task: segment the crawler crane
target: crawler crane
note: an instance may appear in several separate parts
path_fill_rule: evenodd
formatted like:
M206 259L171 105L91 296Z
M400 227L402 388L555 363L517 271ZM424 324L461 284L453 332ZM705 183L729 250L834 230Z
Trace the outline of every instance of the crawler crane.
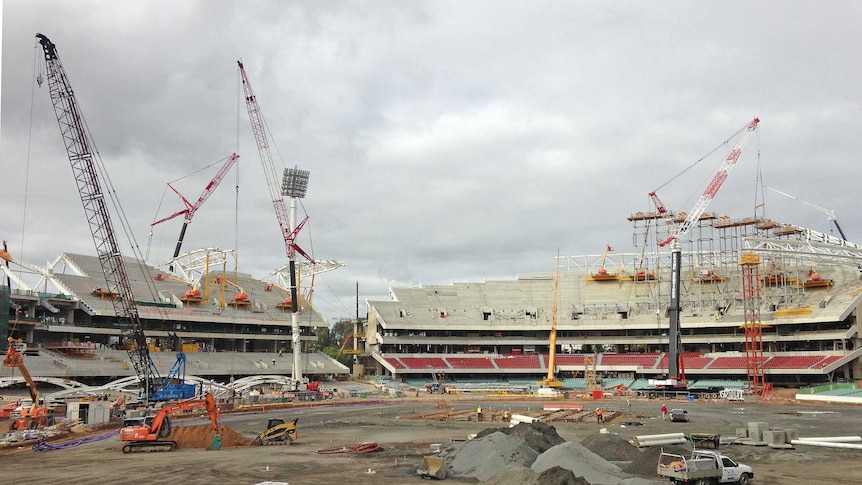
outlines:
M662 247L671 244L671 281L669 313L669 336L668 383L669 387L687 387L681 355L681 331L679 322L681 306L680 299L682 252L680 239L684 238L700 218L716 194L741 155L742 150L757 127L759 122L759 118L755 118L743 129L744 132L715 174L701 197L680 225L677 225L672 214L667 210L655 191L649 194L659 214L663 216L668 227L668 237L658 244Z
M69 160L107 285L107 291L117 296L111 300L130 360L140 381L145 398L150 399L152 393L161 385L161 378L151 358L129 278L115 233L97 172L98 153L83 120L80 107L58 56L55 44L42 34L36 34L43 50L49 91Z

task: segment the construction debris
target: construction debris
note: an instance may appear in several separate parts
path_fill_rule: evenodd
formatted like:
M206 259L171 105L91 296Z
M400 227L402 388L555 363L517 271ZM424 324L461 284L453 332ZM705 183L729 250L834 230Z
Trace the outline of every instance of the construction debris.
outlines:
M489 485L600 485L609 484L642 485L659 483L655 480L634 477L603 456L610 456L614 461L633 462L640 457L640 451L617 435L605 434L598 437L590 436L585 441L595 452L582 444L564 441L557 433L555 428L545 423L519 423L512 428L486 429L471 440L453 445L440 454L448 466L447 476L456 477L475 478ZM648 468L654 468L652 461Z

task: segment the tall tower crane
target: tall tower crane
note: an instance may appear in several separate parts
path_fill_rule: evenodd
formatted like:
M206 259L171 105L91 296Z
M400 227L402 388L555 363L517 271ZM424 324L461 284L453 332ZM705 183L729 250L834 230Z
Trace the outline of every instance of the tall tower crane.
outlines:
M80 107L58 56L55 45L44 35L36 34L44 52L49 90L58 123L99 259L109 290L117 293L117 297L111 299L128 352L130 359L147 398L161 379L151 358L130 282L115 234L97 173L96 161L98 154L82 117Z
M307 215L300 223L296 224L297 199L304 196L308 178L308 172L299 170L286 170L281 186L276 175L262 114L255 95L244 68L242 61L237 61L241 75L242 82L249 118L259 152L267 183L283 239L290 266L290 279L292 322L292 341L294 361L292 378L295 385L299 383L302 378L300 362L300 329L298 320L299 304L295 263L295 253L299 253L311 262L315 261L296 244L296 237L308 219ZM291 213L289 218L283 197L285 192L291 196Z
M679 323L680 311L681 261L681 248L680 239L685 237L707 208L726 179L730 171L736 164L745 146L759 124L759 118L754 118L744 129L743 134L714 175L704 192L691 211L687 213L686 218L678 227L674 220L673 214L669 212L654 191L649 194L659 214L663 216L668 227L668 237L658 244L662 247L671 244L671 283L669 313L669 369L668 376L675 386L685 386L686 382L681 355L681 332Z
M184 220L173 256L173 260L177 258L180 252L187 226L190 224L195 213L216 189L224 177L239 157L235 152L228 157L215 177L210 181L195 203L191 203L175 188L169 183L166 185L175 193L179 196L186 208L176 212L168 216L151 223L151 227L174 218L180 215L184 215ZM173 272L173 263L169 269Z

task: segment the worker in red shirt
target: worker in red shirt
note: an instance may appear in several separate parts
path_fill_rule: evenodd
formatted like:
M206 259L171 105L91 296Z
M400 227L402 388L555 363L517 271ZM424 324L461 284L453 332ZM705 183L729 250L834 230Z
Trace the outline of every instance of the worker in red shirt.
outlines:
M667 415L668 411L667 406L663 404L661 408L662 419L665 420L667 420Z

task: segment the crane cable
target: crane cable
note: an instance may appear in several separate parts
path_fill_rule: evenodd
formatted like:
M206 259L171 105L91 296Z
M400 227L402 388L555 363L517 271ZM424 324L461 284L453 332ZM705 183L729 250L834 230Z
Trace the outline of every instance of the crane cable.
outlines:
M722 142L699 159L670 179L656 188L653 192L657 192L681 176L717 151L724 146L728 144L731 140L735 138L746 129L750 123L748 123L728 138Z

